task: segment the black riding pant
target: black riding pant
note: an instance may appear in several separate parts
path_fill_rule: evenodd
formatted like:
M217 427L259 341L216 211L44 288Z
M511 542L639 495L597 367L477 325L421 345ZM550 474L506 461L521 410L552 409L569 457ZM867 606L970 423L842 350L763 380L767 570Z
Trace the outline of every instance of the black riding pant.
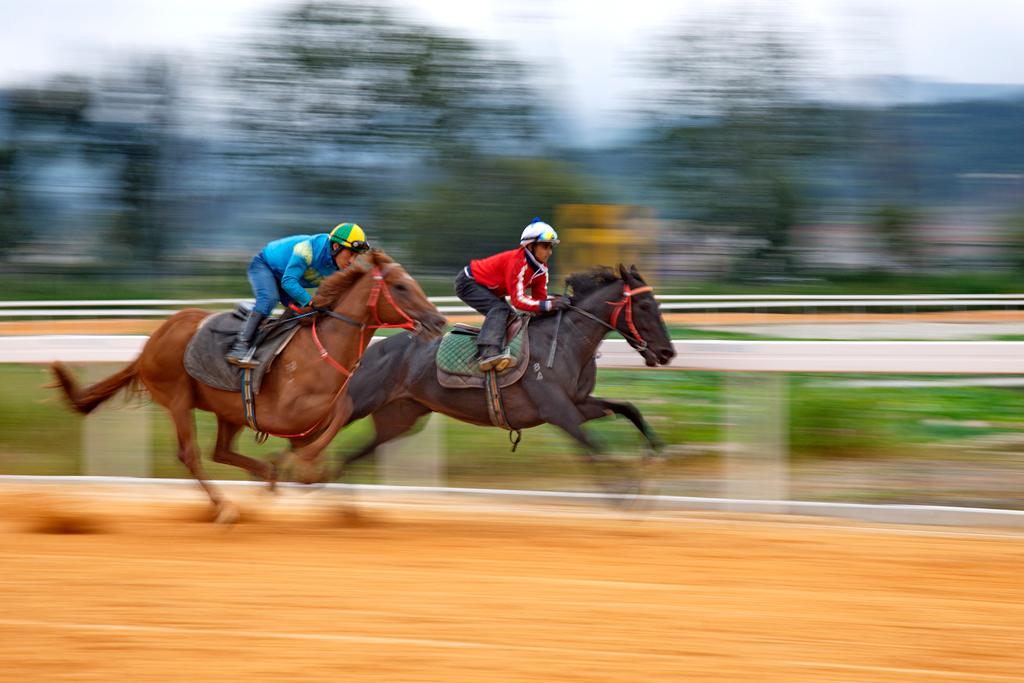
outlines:
M484 315L485 319L477 339L477 346L490 346L503 347L505 339L505 330L509 316L513 314L513 309L503 298L498 296L488 288L478 283L462 269L455 280L455 293L463 302Z

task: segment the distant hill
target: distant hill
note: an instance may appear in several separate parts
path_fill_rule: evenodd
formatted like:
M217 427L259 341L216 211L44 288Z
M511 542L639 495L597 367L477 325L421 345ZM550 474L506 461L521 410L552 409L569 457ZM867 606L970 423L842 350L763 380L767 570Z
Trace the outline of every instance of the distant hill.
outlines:
M831 103L846 110L845 120L857 121L856 143L831 156L808 159L800 164L816 204L855 206L860 204L895 203L935 208L969 207L972 213L984 212L996 214L1019 210L1024 203L1024 88L1013 86L945 87L941 84L925 84L913 98L954 97L948 101L923 101L880 107ZM570 151L569 158L602 180L619 202L655 204L666 195L659 193L652 158L641 143L653 134L649 129L634 129L620 144ZM680 207L672 198L664 209L674 212ZM972 94L987 96L975 99L955 100Z
M1024 99L1024 84L990 84L954 83L926 80L902 76L874 76L832 81L828 89L813 99L853 106L886 107L920 104L937 104L967 101L1013 99Z

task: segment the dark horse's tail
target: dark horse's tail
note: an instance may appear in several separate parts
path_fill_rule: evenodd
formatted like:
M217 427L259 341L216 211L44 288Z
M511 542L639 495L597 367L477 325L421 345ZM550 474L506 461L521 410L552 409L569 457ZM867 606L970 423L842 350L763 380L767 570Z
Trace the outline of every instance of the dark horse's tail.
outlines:
M138 386L139 359L136 359L126 367L113 375L84 389L79 388L76 381L68 368L60 362L56 362L51 365L51 369L57 381L56 385L62 389L73 408L83 414L88 414L98 406L109 399L124 387L130 385L133 390Z

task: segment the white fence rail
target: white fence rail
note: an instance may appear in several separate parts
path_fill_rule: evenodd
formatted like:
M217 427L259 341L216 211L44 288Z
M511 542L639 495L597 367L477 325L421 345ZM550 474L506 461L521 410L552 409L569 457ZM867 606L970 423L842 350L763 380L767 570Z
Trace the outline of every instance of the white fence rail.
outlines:
M678 312L701 310L750 310L854 308L859 309L943 309L1024 308L1024 294L924 294L902 295L687 295L665 294L657 296L663 311ZM229 309L239 300L232 298L202 298L198 299L135 299L113 300L0 301L0 318L51 317L166 317L182 307L196 306ZM454 296L430 297L444 314L473 314L473 310L465 306Z
M1010 375L1024 374L1024 342L976 341L772 341L676 340L674 344L678 356L668 369L766 373L809 372L847 373ZM28 335L0 337L0 363L46 363L58 360L73 362L126 362L137 356L148 337L141 335ZM606 368L644 368L643 359L622 340L608 339L599 348L598 366Z

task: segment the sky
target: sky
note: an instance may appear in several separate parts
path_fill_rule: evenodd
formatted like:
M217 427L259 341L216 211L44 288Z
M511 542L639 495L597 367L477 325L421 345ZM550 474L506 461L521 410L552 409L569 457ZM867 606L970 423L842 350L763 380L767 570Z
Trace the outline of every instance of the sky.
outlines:
M617 0L391 0L418 17L462 34L505 42L518 56L541 65L547 84L586 125L593 125L630 94L628 66L650 38L674 22L721 15L724 9L746 6L773 12L810 37L827 73L837 78L882 74L955 82L1024 84L1024 41L1019 38L1024 22L1024 0ZM96 73L134 51L170 52L198 58L241 36L256 17L290 3L285 0L0 0L0 86L26 82L61 70Z

